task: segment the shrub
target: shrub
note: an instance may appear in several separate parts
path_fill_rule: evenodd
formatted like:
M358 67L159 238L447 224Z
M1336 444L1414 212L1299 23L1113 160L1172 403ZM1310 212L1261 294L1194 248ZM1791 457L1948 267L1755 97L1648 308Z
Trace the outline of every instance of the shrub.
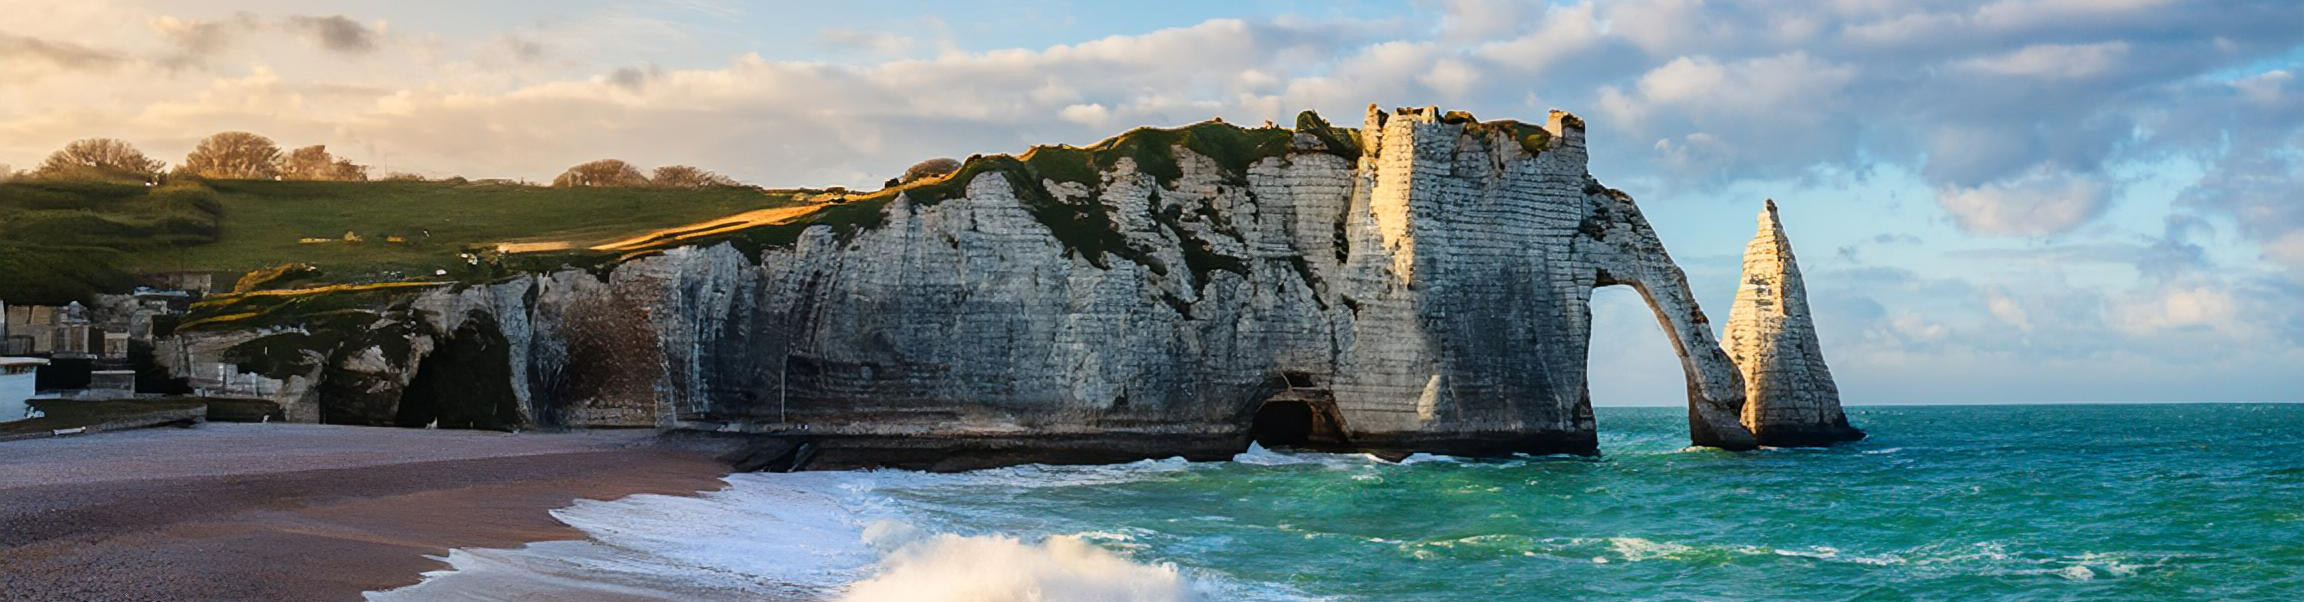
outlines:
M282 159L279 174L282 179L293 180L338 181L367 181L367 168L353 163L349 160L334 158L323 145L313 145L294 150Z
M166 164L151 159L124 141L106 138L93 138L74 141L49 156L31 176L44 179L69 179L134 182L148 182L159 177Z
M735 186L740 184L733 179L701 168L683 165L672 165L657 168L647 180L655 186L669 188L701 188L721 186Z
M939 157L921 161L906 169L900 179L900 183L906 183L929 178L941 177L958 171L963 164L955 159Z
M637 168L626 162L615 159L602 159L580 164L569 169L554 179L552 186L559 187L640 187L649 185L649 179Z
M185 172L202 178L217 179L263 180L278 177L281 158L280 149L268 138L244 131L229 131L216 134L202 140L187 158L183 168Z

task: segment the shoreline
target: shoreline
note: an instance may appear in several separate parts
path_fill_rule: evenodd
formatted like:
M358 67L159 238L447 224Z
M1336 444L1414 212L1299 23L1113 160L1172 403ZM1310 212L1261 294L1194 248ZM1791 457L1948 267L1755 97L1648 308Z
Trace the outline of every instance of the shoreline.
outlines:
M417 584L425 572L447 568L438 558L454 548L505 547L585 537L550 514L581 499L615 499L637 494L687 495L720 488L729 466L702 453L653 445L653 432L508 433L275 424L210 424L191 429L162 429L0 444L0 567L0 591L28 600L361 600L362 593Z

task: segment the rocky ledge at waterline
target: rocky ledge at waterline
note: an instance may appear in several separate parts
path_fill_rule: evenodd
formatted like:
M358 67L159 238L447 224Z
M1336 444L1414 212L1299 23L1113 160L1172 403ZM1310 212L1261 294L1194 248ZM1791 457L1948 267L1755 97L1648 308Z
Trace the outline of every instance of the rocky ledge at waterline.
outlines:
M1362 129L1334 127L1307 113L1293 130L1205 123L1176 130L1140 130L1089 148L1041 147L1021 156L974 157L953 175L823 211L819 220L720 240L700 238L586 267L527 273L489 283L353 285L287 310L247 310L257 297L211 303L161 354L199 387L279 400L292 420L361 424L495 428L648 427L753 433L815 443L817 467L874 465L950 469L1022 462L1106 462L1148 457L1228 458L1254 439L1318 449L1461 454L1596 453L1596 433L1585 380L1593 288L1630 285L1648 301L1681 357L1692 443L1736 450L1777 443L1745 423L1751 417L1840 416L1836 399L1802 396L1800 403L1832 403L1830 413L1749 412L1745 376L1716 339L1685 280L1630 197L1588 175L1583 121L1557 110L1543 127L1423 108L1381 112L1371 106Z

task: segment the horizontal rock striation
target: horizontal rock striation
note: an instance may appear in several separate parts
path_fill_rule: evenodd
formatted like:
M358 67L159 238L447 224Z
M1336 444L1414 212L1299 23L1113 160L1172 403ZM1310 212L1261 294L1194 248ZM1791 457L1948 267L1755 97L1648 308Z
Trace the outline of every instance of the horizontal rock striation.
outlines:
M1824 360L1807 305L1804 283L1772 199L1767 201L1758 218L1758 234L1749 242L1743 261L1742 278L1727 330L1727 351L1742 370L1746 401L1741 419L1764 446L1814 446L1862 439L1866 435L1849 424L1842 410L1837 387Z
M1558 111L1541 127L1426 109L1369 110L1362 129L1333 128L1308 115L1295 130L1202 124L1181 130L1141 130L1092 148L1044 147L1020 157L977 157L945 181L905 189L863 218L731 243L673 247L598 268L517 276L495 284L442 287L374 303L351 324L280 323L257 329L212 328L185 334L171 353L185 375L281 400L299 420L521 428L646 426L771 433L820 444L819 466L885 465L948 469L1028 461L1107 461L1166 456L1225 458L1245 447L1265 403L1304 404L1327 434L1309 445L1397 453L1595 453L1596 437L1585 377L1593 287L1626 284L1642 292L1682 355L1694 444L1746 450L1758 443L1740 420L1746 388L1670 257L1631 199L1587 174L1583 122Z

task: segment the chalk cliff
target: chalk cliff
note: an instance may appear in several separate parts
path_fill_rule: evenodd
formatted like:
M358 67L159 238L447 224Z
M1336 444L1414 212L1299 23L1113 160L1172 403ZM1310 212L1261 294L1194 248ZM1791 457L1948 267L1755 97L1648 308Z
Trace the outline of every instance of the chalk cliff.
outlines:
M1774 202L1770 199L1758 216L1758 233L1748 244L1743 260L1742 279L1726 331L1727 351L1742 370L1746 398L1742 420L1764 446L1810 446L1862 439L1865 433L1850 426L1842 410L1837 389L1821 351L1807 305L1805 286Z
M1155 456L1228 457L1254 437L1319 448L1470 454L1596 452L1595 428L1585 382L1593 288L1631 285L1647 299L1681 356L1693 444L1752 449L1744 380L1632 198L1602 185L1587 172L1583 121L1558 111L1541 127L1422 108L1382 113L1371 107L1360 130L1331 127L1308 114L1294 130L1205 123L1177 130L1141 130L1088 149L1044 147L1018 157L976 157L947 180L837 207L848 219L649 251L602 267L513 276L497 282L382 293L328 319L187 328L165 355L200 388L272 396L300 421L500 428L646 426L775 433L819 442L826 464L961 468L1021 461L1112 461Z

